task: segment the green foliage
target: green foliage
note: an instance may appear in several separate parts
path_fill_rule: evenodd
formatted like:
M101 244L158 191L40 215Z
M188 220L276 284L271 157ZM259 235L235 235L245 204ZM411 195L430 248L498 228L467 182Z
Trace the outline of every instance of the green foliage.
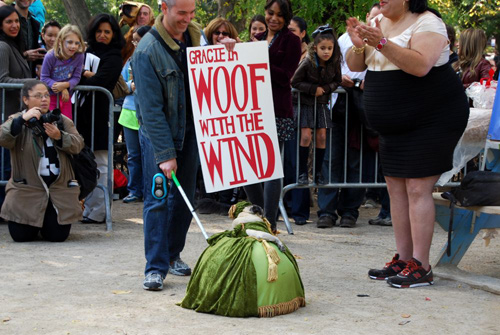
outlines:
M109 0L105 1L99 0L85 0L90 12L91 16L100 13L108 13L113 15L118 18L119 6L123 1L121 0ZM64 6L61 0L43 0L43 3L47 11L46 20L55 20L63 25L69 23L68 17ZM158 7L157 0L143 0L137 2L142 2L147 4L151 6L157 15L158 11Z
M430 4L441 12L446 23L462 29L471 27L485 30L488 36L500 34L500 0L429 0Z

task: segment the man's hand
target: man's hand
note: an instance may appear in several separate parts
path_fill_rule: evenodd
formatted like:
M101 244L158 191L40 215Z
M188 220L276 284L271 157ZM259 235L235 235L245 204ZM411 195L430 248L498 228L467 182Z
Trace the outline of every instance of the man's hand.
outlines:
M170 179L172 179L172 174L171 176L172 170L175 174L177 171L177 162L175 158L173 158L173 159L162 162L159 165L159 167L167 178Z
M42 48L38 48L36 49L26 50L24 53L25 58L30 62L38 60L43 59L45 55L45 53L41 53L46 51L46 50Z
M354 86L354 83L348 75L342 75L342 79L341 86L344 87L348 87L350 88Z

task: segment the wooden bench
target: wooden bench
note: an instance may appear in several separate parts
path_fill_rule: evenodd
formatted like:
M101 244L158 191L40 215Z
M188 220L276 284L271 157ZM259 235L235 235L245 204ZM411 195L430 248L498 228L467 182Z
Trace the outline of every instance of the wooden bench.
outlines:
M464 207L456 206L454 211L453 230L451 238L451 255L447 256L446 252L447 246L447 242L441 251L435 264L435 267L442 265L447 265L451 264L456 266L460 261L470 246L481 229L496 228L500 228L500 206L486 206ZM450 209L449 208L450 202L442 198L440 193L432 193L436 207L436 220L445 231L449 230Z

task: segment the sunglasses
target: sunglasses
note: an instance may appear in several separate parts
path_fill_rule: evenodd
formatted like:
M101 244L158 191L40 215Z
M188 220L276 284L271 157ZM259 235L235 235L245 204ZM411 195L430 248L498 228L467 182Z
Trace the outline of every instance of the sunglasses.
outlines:
M217 36L219 36L221 34L226 37L229 36L229 32L214 31L216 32L212 33Z

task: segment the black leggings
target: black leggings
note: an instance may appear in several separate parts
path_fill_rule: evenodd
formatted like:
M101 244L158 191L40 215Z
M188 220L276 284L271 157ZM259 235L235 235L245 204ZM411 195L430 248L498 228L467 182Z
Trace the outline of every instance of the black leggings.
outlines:
M42 237L46 240L52 242L64 242L70 234L71 225L59 225L57 219L57 214L51 201L49 200L45 214L42 228L32 226L25 224L20 224L15 222L9 221L8 226L10 235L15 242L28 242L33 241L38 237L38 233L41 232Z

